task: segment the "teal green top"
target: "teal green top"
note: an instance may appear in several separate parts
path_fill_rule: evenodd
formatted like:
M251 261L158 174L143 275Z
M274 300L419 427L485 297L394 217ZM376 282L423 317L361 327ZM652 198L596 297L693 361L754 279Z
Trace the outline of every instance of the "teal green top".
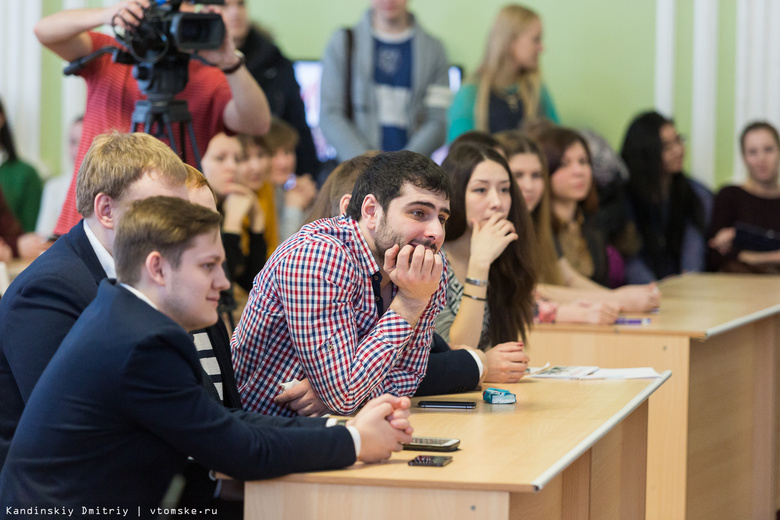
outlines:
M21 225L25 232L34 232L40 206L43 184L36 170L30 165L22 161L7 161L0 165L0 186L9 208Z
M463 84L454 97L448 113L449 119L448 142L450 142L463 133L472 130L476 127L474 112L476 102L477 90L477 85L473 83ZM546 86L542 85L540 96L540 114L546 117L555 123L559 123L560 121L551 96Z

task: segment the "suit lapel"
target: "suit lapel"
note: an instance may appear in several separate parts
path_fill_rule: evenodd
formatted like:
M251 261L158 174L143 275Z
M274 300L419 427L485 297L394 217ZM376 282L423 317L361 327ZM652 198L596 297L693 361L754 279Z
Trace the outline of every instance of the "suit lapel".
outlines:
M84 230L83 219L69 232L61 238L65 239L81 260L85 263L95 280L96 284L108 277L100 263Z

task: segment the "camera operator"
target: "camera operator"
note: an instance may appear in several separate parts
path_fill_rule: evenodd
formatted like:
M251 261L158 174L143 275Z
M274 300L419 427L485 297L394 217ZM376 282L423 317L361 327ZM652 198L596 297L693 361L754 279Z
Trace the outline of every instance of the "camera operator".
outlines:
M270 109L264 93L243 64L243 56L236 52L235 45L227 33L219 50L201 50L198 55L216 66L209 67L193 59L188 63L189 79L186 87L175 98L187 100L198 148L203 151L213 136L224 131L257 135L265 133L270 125ZM105 54L88 63L77 73L87 81L87 102L84 120L84 128L71 185L54 233L63 235L80 219L75 204L75 183L76 173L94 136L112 129L130 130L135 101L146 98L139 90L130 65L114 63L110 55ZM96 27L106 25L132 30L138 26L150 1L146 0L125 0L113 6L102 8L66 10L45 17L35 25L35 34L41 43L65 60L72 61L81 58L102 47L119 45L113 37L92 31ZM185 140L183 147L188 162L195 166L192 144ZM194 8L188 4L181 4L181 11L190 11ZM208 6L206 11L217 12L216 8Z

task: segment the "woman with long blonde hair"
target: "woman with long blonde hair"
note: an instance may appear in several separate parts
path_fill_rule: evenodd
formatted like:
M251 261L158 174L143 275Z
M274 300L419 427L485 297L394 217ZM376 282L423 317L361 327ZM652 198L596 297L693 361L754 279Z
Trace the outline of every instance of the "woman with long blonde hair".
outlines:
M471 81L463 86L455 97L449 111L450 124L448 142L464 132L474 129L490 132L495 132L517 128L526 121L544 117L557 122L558 117L550 96L542 82L539 66L539 56L543 49L541 20L537 13L519 4L510 4L501 9L489 34L484 57Z

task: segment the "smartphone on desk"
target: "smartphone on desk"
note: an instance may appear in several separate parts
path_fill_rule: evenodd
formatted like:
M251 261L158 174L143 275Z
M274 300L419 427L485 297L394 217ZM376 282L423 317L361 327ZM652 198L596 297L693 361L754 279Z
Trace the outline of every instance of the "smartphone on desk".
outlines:
M459 447L460 439L425 437L413 437L412 442L403 444L403 450L430 451L443 451L441 452L454 451Z
M476 401L460 401L438 400L422 400L418 402L417 406L423 408L455 409L472 409L476 407Z
M408 465L413 466L426 466L441 467L446 465L453 461L453 457L449 456L441 456L419 455L413 459L408 462Z

